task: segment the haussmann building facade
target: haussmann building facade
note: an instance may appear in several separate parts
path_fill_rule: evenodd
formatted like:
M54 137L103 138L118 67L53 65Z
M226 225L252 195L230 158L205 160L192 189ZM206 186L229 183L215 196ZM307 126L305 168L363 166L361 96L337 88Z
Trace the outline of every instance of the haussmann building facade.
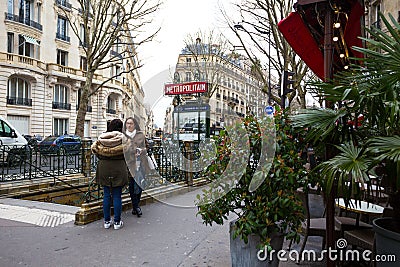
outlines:
M8 0L0 2L0 9L5 11L0 26L0 114L8 120L23 134L47 136L52 135L70 134L74 133L81 88L85 80L86 60L82 45L71 29L69 23L64 14L68 12L79 18L80 14L75 1L61 0L46 1L38 0ZM147 118L143 103L144 95L138 72L136 71L111 80L104 85L90 98L85 119L84 136L95 138L106 130L107 121L117 118L123 119L129 116L136 116L143 129ZM137 56L130 59L122 59L108 69L97 72L92 83L96 86L123 69L137 66ZM114 56L123 48L116 46L110 52L110 56ZM129 48L131 52L135 54L133 41Z

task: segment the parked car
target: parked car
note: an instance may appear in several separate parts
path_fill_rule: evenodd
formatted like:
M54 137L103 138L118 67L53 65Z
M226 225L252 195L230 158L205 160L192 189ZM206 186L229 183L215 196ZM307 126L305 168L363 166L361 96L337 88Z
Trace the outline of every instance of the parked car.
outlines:
M82 145L81 139L79 136L75 135L64 135L60 136L50 136L46 137L43 141L39 142L37 146L39 152L42 153L57 153L62 155L79 153L80 150Z
M28 145L33 146L33 147L37 145L38 142L42 141L43 137L42 139L41 135L36 135L30 136L32 135L23 134L23 137L28 141Z
M7 165L12 166L16 164L21 163L30 156L30 150L28 146L27 147L27 142L25 138L21 135L11 123L1 116L0 117L0 165Z

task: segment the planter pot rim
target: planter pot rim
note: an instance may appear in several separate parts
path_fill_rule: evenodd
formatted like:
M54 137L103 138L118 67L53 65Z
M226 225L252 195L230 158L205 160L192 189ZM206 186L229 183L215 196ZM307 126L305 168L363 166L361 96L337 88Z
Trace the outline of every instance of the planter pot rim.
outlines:
M395 240L400 240L400 233L392 231L393 230L387 229L385 228L385 224L389 223L394 221L398 225L400 225L400 221L399 219L395 219L388 217L384 217L382 218L377 218L373 220L373 228L376 233L384 236L387 238Z

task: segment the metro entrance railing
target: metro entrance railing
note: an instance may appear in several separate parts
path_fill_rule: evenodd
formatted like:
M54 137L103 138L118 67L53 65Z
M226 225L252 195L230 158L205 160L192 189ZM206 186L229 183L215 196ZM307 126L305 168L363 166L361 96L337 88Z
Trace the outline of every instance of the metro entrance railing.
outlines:
M17 181L21 182L26 181L36 181L53 179L55 185L57 181L68 185L68 180L59 178L73 174L82 174L82 176L90 177L88 185L87 191L83 188L69 184L69 187L76 189L81 193L84 202L89 202L102 196L100 188L95 182L95 172L97 164L97 159L90 149L92 142L91 140L83 140L80 148L72 153L67 153L58 151L38 149L38 146L34 144L21 147L11 146L0 144L0 184ZM167 149L159 142L149 148L149 153L152 154L156 164L156 169L146 177L146 189L152 188L166 184L166 182L174 183L181 182L191 185L193 181L200 178L201 172L186 171L179 164L180 158L194 159L199 155L198 144L194 142L190 142L175 144L176 149ZM195 166L191 166L195 169L200 169Z

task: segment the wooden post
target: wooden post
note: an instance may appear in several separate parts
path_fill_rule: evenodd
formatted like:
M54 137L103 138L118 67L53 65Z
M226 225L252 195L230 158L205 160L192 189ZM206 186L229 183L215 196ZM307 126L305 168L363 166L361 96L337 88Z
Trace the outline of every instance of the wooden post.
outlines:
M332 66L333 42L333 11L327 3L325 6L325 16L324 39L324 73L325 81L328 82L333 78ZM326 242L327 248L334 249L335 245L335 239L334 232L335 234L334 217L334 202L336 189L334 191L335 183L332 188L331 192L326 192ZM326 149L326 160L332 157L332 149L329 145ZM327 257L327 267L334 267L336 263ZM333 107L333 103L330 102L326 102L326 107L328 108Z

